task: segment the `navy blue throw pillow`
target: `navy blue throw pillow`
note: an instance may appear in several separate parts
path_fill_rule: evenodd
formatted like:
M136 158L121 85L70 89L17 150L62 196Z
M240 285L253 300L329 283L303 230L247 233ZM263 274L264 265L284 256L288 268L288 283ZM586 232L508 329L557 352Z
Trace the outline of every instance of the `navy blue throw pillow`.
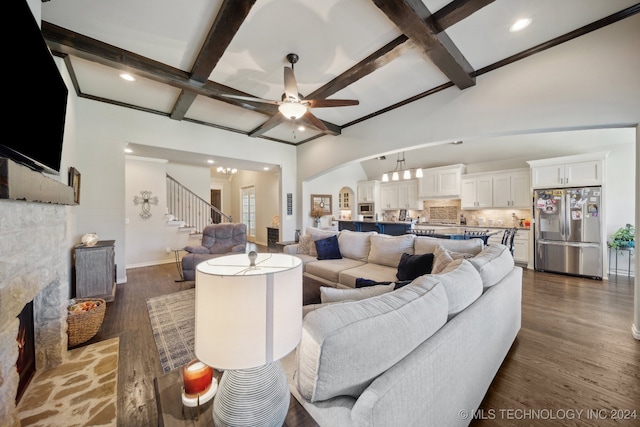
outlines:
M412 255L405 253L403 253L399 264L396 276L399 280L413 280L418 277L431 272L433 264L434 256L433 254Z
M342 259L342 257L339 248L337 236L334 235L327 238L315 241L317 256L317 260Z
M383 285L387 285L392 282L378 282L370 279L360 278L356 278L355 285L356 288L361 288L370 286ZM411 280L405 280L403 281L395 281L394 291L395 290L407 285L413 281Z

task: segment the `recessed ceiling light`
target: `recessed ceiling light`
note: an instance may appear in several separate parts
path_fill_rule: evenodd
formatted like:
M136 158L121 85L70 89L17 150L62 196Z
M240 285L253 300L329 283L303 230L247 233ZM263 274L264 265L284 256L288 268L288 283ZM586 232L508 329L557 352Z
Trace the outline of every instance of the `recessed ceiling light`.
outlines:
M301 125L296 128L300 131L304 131L306 130L305 126Z
M267 166L263 167L264 172L265 171L268 171L269 169L269 167L265 167Z
M214 160L209 159L208 161L207 159L207 163L211 164L215 163Z
M509 29L510 32L516 32L521 30L527 27L533 21L529 18L524 18L517 20L514 24L513 23Z
M463 141L459 140L458 141L454 141L450 143L454 145L459 145L463 143Z
M133 151L133 150L129 148L125 148L124 151L126 153L132 153Z
M121 73L119 76L123 79L127 81L135 81L135 78L131 75L127 73Z

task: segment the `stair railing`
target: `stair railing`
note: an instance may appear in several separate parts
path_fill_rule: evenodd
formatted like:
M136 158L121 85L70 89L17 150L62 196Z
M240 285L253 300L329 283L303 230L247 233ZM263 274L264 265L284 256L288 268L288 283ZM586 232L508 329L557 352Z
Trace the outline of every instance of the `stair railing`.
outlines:
M166 176L167 206L168 212L174 216L176 220L185 221L185 227L194 228L196 233L201 233L205 226L223 222L233 222L231 216L224 213L214 206L194 193L174 178L167 174Z

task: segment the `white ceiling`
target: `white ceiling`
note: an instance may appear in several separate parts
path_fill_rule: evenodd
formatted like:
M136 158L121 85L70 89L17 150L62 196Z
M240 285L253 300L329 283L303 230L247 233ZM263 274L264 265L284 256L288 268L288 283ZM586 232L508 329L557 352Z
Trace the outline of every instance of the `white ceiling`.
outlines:
M295 72L300 93L309 95L403 33L371 0L257 0L210 75L209 80L263 99L279 100L283 90L283 67L287 65L286 55L292 51L300 56ZM196 58L222 5L223 0L191 0L187 2L171 0L55 0L42 3L42 20L188 73L193 69ZM447 29L446 33L473 68L477 70L636 4L637 0L497 0ZM361 103L356 106L312 109L315 116L340 127L449 82L448 78L421 52L414 48L399 57L329 97L336 99L357 99ZM118 77L121 70L72 55L70 61L81 94L170 115L181 92L179 88L137 75L135 69L128 69L136 78L136 82L126 82ZM186 113L184 119L246 133L260 126L270 117L209 97L198 95ZM495 161L498 151L507 157L524 158L536 154L527 151L529 144L510 144L506 139L474 141L480 149L477 153L470 149L472 142L465 140L464 151L450 145L429 150L424 158L453 159L449 163L466 163L466 155L477 161ZM262 136L295 145L321 133L312 127L300 132L292 123L283 123ZM144 156L180 157L182 162L203 162L199 153L178 153L173 150L153 151L138 146L138 154ZM518 33L509 33L509 27L517 18L531 17L532 25ZM434 13L450 2L446 0L422 0L430 12ZM260 170L264 165L250 164L242 166L237 162L233 166ZM490 143L497 144L499 151L487 149ZM419 164L421 156L412 156L412 160ZM482 157L488 151L493 152L488 160ZM364 162L365 171L374 167ZM517 152L514 147L525 147Z

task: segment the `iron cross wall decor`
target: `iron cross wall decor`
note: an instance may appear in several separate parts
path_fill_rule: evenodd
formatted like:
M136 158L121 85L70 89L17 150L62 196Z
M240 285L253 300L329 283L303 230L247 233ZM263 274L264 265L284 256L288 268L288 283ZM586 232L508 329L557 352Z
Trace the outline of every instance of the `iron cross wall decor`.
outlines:
M151 197L151 191L141 191L141 196L134 196L134 205L142 204L142 212L138 215L145 220L148 220L152 215L150 211L150 204L157 205L158 203L158 196Z

